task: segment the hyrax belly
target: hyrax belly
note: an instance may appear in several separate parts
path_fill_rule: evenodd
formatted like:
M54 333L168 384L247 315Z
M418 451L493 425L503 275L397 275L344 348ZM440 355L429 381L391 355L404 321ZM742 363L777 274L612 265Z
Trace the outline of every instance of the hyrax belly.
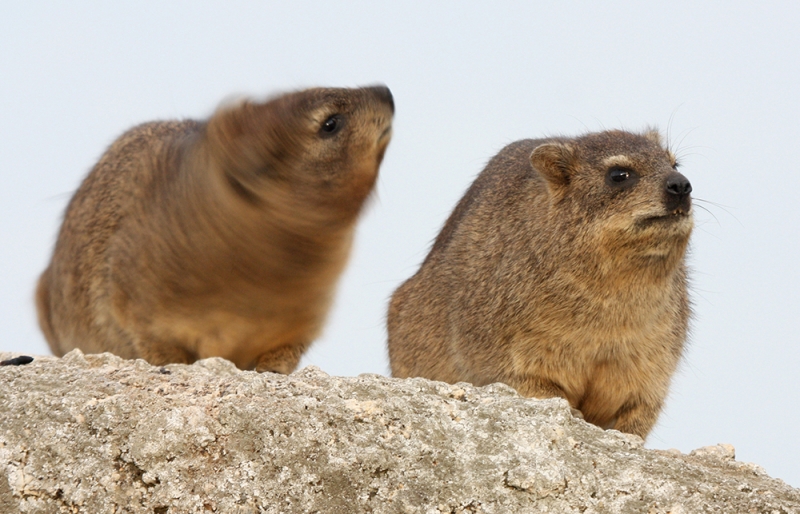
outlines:
M525 140L513 143L493 158L456 207L419 271L393 294L388 319L390 360L394 376L419 376L452 382L466 380L480 385L503 380L524 395L536 397L562 396L596 425L646 436L656 421L686 338L690 311L686 284L685 253L692 227L690 184L676 169L676 161L654 132L641 135L612 130L571 139Z

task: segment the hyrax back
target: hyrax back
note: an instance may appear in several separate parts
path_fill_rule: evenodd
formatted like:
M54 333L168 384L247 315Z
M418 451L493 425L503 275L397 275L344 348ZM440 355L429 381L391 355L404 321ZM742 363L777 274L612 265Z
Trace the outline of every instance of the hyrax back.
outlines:
M689 181L677 171L675 157L662 146L657 132L638 135L620 131L607 131L570 139L521 140L510 145L493 158L458 204L418 272L393 294L388 315L389 351L392 372L395 377L419 376L449 382L465 381L480 385L503 381L529 397L563 397L591 423L645 437L655 423L686 339L690 308L687 292L685 253L693 225Z
M219 109L208 121L151 122L134 128L115 141L83 182L68 206L51 263L38 282L37 301L40 323L53 352L59 356L76 347L86 352L110 351L126 358L141 357L156 365L219 356L232 360L239 368L289 372L320 331L350 249L357 216L372 189L389 139L394 106L389 90L383 86L357 89L314 89L283 95L262 103L246 101Z

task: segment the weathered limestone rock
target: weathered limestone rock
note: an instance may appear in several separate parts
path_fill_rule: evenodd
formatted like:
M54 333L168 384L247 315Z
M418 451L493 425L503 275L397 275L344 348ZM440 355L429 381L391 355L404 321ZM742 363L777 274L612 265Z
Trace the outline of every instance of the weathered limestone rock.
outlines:
M730 445L702 449L690 455L644 449L639 438L600 429L572 417L565 401L523 399L508 387L498 384L478 389L463 383L455 386L420 379L400 380L371 375L349 378L332 377L309 367L288 377L239 371L225 360L211 359L189 366L153 367L142 361L126 361L107 354L86 356L75 350L62 359L39 357L28 365L0 367L0 512L133 513L423 512L680 513L715 512L800 513L800 491L766 475L758 466L736 462Z

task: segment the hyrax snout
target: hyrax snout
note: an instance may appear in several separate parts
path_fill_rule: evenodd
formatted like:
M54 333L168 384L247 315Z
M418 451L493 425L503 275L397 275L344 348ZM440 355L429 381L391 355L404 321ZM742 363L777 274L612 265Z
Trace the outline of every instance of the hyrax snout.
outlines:
M692 190L690 182L681 174L677 172L672 172L667 177L665 186L666 196L665 205L668 210L674 214L688 213L691 207L691 199L690 194Z
M389 349L392 373L398 377L418 376L449 382L465 381L480 385L503 381L529 397L563 397L591 423L646 437L656 421L686 339L690 314L685 261L686 250L693 225L690 182L677 171L677 162L654 131L641 134L610 130L578 137L517 141L493 158L457 205L418 272L393 293L388 315Z
M217 355L233 361L239 368L288 373L295 368L303 352L320 332L351 246L356 219L372 189L390 137L394 106L391 93L384 86L353 89L313 89L277 96L265 102L244 101L222 107L207 120L154 122L135 127L115 141L85 179L68 206L51 262L39 281L37 299L40 324L54 353L59 356L76 347L88 352L110 351L126 358L141 357L154 364L185 363Z

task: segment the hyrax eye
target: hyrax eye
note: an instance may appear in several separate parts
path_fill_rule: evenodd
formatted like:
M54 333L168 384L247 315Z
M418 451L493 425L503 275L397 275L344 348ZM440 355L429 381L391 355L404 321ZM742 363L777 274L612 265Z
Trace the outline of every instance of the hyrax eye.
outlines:
M628 168L615 166L609 169L607 176L607 183L612 186L623 186L632 185L638 177L634 171Z
M326 119L322 124L319 130L320 136L325 137L329 137L339 132L344 124L344 117L338 114L335 114Z

